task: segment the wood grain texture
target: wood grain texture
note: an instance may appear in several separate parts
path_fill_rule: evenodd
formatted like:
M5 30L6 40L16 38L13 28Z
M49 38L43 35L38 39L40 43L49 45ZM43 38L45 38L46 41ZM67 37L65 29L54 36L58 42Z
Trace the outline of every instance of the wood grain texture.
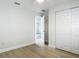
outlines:
M2 53L0 53L0 58L79 58L79 56L71 53L60 50L46 47L40 47L34 44L35 45L32 45L21 48L10 51Z

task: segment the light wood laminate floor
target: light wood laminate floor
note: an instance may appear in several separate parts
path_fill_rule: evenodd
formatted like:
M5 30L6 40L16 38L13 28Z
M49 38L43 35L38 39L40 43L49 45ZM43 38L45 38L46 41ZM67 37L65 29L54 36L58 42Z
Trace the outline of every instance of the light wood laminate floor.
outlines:
M40 47L34 44L32 45L21 48L10 51L2 53L0 53L0 58L79 58L79 56L75 54L74 54L64 51L56 49L45 47Z

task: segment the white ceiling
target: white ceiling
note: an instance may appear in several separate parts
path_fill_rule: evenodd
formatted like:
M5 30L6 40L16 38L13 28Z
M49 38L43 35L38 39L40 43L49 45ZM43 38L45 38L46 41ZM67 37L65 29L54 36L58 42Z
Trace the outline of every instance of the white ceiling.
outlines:
M45 0L45 2L40 4L35 1L37 0L14 0L12 1L16 1L20 2L23 7L28 8L34 11L38 12L42 9L47 9L54 6L58 5L65 2L72 1L70 0Z

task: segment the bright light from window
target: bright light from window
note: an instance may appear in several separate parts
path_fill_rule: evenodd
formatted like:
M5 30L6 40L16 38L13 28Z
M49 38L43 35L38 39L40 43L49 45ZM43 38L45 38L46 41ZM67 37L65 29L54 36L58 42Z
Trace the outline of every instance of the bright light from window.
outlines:
M46 0L35 0L39 3L42 3Z

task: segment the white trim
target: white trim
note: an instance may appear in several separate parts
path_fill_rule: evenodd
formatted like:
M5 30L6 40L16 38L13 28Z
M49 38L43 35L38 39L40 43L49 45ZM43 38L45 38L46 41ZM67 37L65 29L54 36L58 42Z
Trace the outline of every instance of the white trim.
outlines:
M3 53L4 52L13 50L19 48L30 45L35 44L35 42L31 42L31 43L20 45L8 48L0 49L0 53Z
M53 45L49 44L49 47L54 48L56 48L55 45Z
M70 50L72 51L68 51L73 53L75 54L78 54L79 56L79 50Z

